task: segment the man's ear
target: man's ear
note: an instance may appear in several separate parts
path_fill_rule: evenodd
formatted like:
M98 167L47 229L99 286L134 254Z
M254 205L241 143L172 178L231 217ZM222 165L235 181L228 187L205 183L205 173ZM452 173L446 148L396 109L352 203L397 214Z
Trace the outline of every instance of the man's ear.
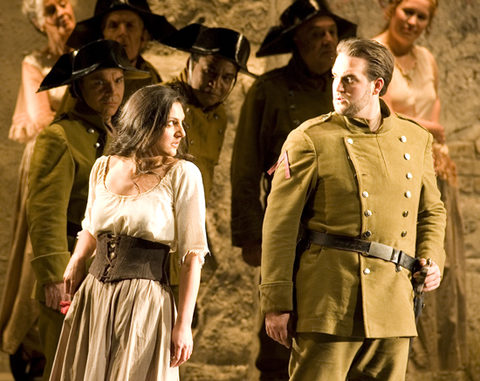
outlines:
M145 27L144 29L141 38L141 42L139 52L140 53L145 49L147 45L150 40L150 35L147 29Z
M377 95L380 93L384 86L384 79L380 77L381 78L377 78L374 82L373 95Z

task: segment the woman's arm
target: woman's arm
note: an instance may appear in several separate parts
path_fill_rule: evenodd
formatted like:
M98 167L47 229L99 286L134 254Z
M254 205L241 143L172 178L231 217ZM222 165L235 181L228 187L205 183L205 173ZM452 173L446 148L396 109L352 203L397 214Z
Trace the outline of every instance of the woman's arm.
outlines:
M187 361L191 356L193 349L193 339L191 329L192 319L200 282L201 269L203 260L201 255L190 252L185 258L180 270L179 298L178 315L172 333L171 367L176 367Z
M96 240L88 230L81 230L75 250L68 264L63 277L65 288L65 292L70 295L73 296L86 275L86 261L93 256L96 248Z

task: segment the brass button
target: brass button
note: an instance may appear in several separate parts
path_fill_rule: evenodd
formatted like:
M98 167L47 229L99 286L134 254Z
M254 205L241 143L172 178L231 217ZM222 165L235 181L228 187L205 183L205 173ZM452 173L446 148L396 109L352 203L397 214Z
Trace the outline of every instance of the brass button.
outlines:
M87 131L87 133L92 134L96 131L92 128L89 128Z
M94 146L96 146L94 147L98 149L101 145L101 144L97 142L97 144L96 142Z
M405 136L401 136L400 139L401 142L404 143L408 140L407 139Z
M214 119L218 120L219 118L220 117L216 114L212 115L214 116Z
M405 160L410 160L411 157L410 156L408 153L405 153L404 156Z
M293 121L293 123L295 126L299 126L300 125L300 121L297 119Z
M369 195L367 191L363 191L365 192L362 192L362 197L367 198L369 197Z
M366 217L370 217L372 214L373 213L369 210L368 210L364 212L364 214Z
M402 217L406 217L410 214L409 213L408 211L404 211L402 215L404 216Z
M370 270L371 269L367 268L363 270L363 272L365 275L369 275L370 274Z
M347 139L347 143L352 144L353 144L353 139L349 138Z
M370 232L372 231L365 231L363 234L363 236L368 238L369 237L370 237L372 233Z
M224 131L221 129L217 131L219 132L218 133L220 134Z
M190 140L189 144L190 143L192 146L194 144L194 140Z
M411 197L411 193L412 192L409 191L405 192L405 196L406 198L410 198Z
M403 231L401 234L402 237L405 237L407 235L407 231Z
M407 179L409 180L413 178L413 175L411 173L407 173L406 176Z
M292 104L291 106L290 104L290 109L292 110L296 110L296 105Z

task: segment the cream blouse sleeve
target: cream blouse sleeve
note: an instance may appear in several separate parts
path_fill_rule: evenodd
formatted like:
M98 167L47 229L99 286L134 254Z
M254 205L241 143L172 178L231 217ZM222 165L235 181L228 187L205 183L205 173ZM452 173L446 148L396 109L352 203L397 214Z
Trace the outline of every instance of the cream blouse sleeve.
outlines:
M105 164L107 160L107 156L103 156L98 158L94 164L90 173L89 186L89 191L86 209L84 218L82 222L82 229L89 231L90 234L96 238L94 235L93 229L91 225L91 214L93 206L95 201L96 195L95 196L97 184L102 181L102 176L103 178Z
M192 162L186 162L172 175L173 198L175 218L175 224L176 234L178 241L178 251L181 264L188 253L193 253L201 257L203 263L205 255L209 252L207 243L205 223L205 199L201 174L198 168Z

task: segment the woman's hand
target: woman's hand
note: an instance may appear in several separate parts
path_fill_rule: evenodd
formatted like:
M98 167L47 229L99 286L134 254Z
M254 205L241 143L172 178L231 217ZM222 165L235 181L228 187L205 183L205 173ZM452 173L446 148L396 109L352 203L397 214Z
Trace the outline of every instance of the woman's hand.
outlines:
M70 295L73 296L83 280L86 276L86 271L85 258L73 255L70 260L65 271L63 276L64 282L65 292Z
M57 283L49 283L44 285L45 294L46 300L46 306L55 310L60 311L61 307L60 306L60 301L70 301L70 297L65 293L64 284L61 282Z
M183 324L177 320L172 332L171 345L171 367L178 367L189 359L193 351L193 340L191 328L190 324Z

